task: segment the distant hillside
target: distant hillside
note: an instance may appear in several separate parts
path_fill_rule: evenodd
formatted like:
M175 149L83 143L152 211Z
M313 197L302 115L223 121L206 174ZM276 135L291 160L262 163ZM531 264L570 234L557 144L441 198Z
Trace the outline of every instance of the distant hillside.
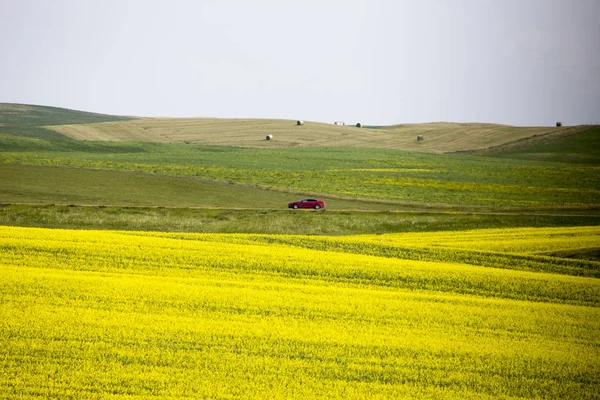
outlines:
M0 132L20 136L72 139L84 141L116 141L178 143L243 147L347 147L384 148L431 153L446 153L465 152L478 155L538 159L553 161L587 162L600 157L590 153L597 149L598 126L554 127L519 127L504 125L477 123L449 123L445 122L374 127L336 126L332 124L308 122L298 126L295 120L254 119L182 118L135 118L91 113L60 108L0 103ZM571 149L570 155L566 155L566 143L571 143ZM546 148L553 143L561 143L555 148ZM273 135L273 140L265 140L266 135ZM417 141L417 136L423 136L423 141Z
M323 147L327 146L385 148L434 153L442 153L486 149L533 137L573 128L539 127L517 127L502 125L470 123L433 123L357 128L353 126L335 126L331 124L308 122L300 126L296 126L296 121L281 120L194 118L150 118L137 120L48 127L58 133L79 140L112 141L141 141L248 147ZM272 135L274 140L266 141L266 135ZM416 141L419 135L423 136L424 140ZM588 129L582 126L577 132Z
M559 162L595 164L600 164L600 126L580 126L576 127L562 129L543 135L538 135L484 150L470 152L470 154L500 157Z
M67 137L55 131L44 128L45 126L75 124L83 124L113 121L122 121L131 120L131 117L116 116L86 112L54 107L5 103L0 103L0 133L4 133L19 136L38 137L60 139L66 139Z

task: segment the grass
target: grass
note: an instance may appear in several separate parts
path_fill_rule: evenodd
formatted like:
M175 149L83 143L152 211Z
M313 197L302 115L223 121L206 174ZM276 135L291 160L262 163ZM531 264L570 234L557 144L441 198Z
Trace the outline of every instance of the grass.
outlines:
M515 145L489 152L490 155L506 158L535 160L557 162L566 162L574 164L600 164L600 127L596 126L590 128L588 131L577 135L567 135L554 138L548 138L540 137L523 144L519 143L515 143Z
M100 229L178 232L291 234L334 235L378 234L404 232L427 232L492 228L581 226L600 225L600 217L536 215L495 215L451 213L387 212L325 211L259 210L220 210L183 208L75 206L37 205L5 205L0 208L0 225L76 229Z
M221 182L209 182L189 177L177 177L137 172L132 172L56 167L0 164L0 203L24 203L78 205L121 206L141 206L219 208L282 209L287 209L287 203L309 195L299 193L289 193ZM399 208L397 204L370 202L323 197L328 209L337 210L393 210Z
M409 205L417 203L438 206L536 209L552 207L588 208L597 206L600 195L600 176L595 165L571 165L459 155L443 155L416 153L382 149L330 148L262 149L202 146L154 143L85 143L74 141L33 140L0 138L0 163L74 167L141 172L163 175L197 178L209 181L228 182L281 191L351 199L390 201L399 204Z
M0 163L142 172L167 176L192 178L204 181L203 197L214 190L216 199L200 200L200 206L230 203L242 199L241 207L257 207L251 198L254 193L267 208L283 201L276 192L289 192L301 196L327 196L331 199L362 200L366 209L389 209L395 206L473 209L588 209L597 207L600 196L600 180L596 165L583 164L597 159L598 128L589 126L557 128L517 128L498 125L444 123L394 126L367 130L322 124L295 125L290 121L189 119L146 119L100 123L102 127L131 125L144 132L142 136L126 135L119 138L150 140L143 135L170 135L176 143L136 142L97 142L20 137L0 133ZM513 149L510 153L502 153L504 158L488 158L459 154L428 154L394 150L395 146L385 144L381 149L350 147L319 147L334 143L338 146L355 146L339 137L331 139L328 132L350 137L359 130L363 139L373 132L377 134L408 135L411 130L429 132L443 143L453 143L459 148L468 148L462 139L476 143L480 137L497 137L499 141L509 143L493 149ZM194 206L183 181L161 179L161 186L173 183L176 196L169 198L150 187L149 178L118 178L115 190L103 183L108 200L98 204ZM245 146L243 137L261 133L265 129L282 129L281 135L300 129L315 137L297 145L314 147L276 148L223 147L198 145L178 135L210 134L225 144L231 139L239 146ZM38 190L42 202L64 203L66 197L75 198L72 202L81 203L89 193L92 202L100 198L82 183L83 174L61 199L34 185L28 189L18 180L21 171L6 179L13 187L3 189L10 202L35 197ZM40 108L19 106L18 122L26 125L75 121L75 111L44 109L43 118L36 115ZM569 165L562 163L506 159L524 149L530 149L524 157L536 154L555 161L578 160L579 164ZM131 200L118 183L126 180L133 182L139 180L145 189L136 191L138 202ZM57 181L38 169L39 178L28 175L29 182ZM231 183L247 187L228 190L213 183ZM251 191L250 187L270 190L273 201L267 196ZM83 113L84 122L100 116ZM391 205L376 205L374 201L394 203ZM64 125L73 128L95 125ZM261 146L272 146L261 138ZM203 138L202 143L216 143ZM556 152L563 149L562 158ZM3 106L9 110L16 105Z
M262 235L210 235L150 232L80 231L0 227L0 388L0 398L90 398L345 398L482 399L505 398L577 399L597 397L599 385L600 354L598 350L599 279L571 275L560 271L530 272L520 260L552 246L568 250L579 241L587 243L598 237L598 228L523 229L353 237L325 237L318 240L348 246L344 252L316 250L298 246L318 239L304 236L286 237L295 243L272 242L273 237ZM446 260L410 260L380 252L387 246L418 249L422 240L431 240L443 258L471 243L491 261L496 256L512 260L513 269L490 268L486 260L472 264ZM590 272L598 269L598 262L580 264Z
M71 124L84 124L96 122L117 121L131 120L131 117L115 116L110 115L86 112L54 107L5 103L0 103L0 134L7 134L16 136L37 137L60 139L67 139L69 138L50 129L44 127L49 126Z

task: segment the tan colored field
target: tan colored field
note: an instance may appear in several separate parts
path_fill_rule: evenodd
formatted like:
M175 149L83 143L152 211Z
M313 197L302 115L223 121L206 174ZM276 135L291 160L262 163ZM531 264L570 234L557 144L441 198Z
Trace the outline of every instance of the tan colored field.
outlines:
M502 125L470 123L436 123L399 125L377 128L357 128L353 126L336 126L322 123L308 122L301 126L297 126L295 121L283 120L253 119L177 118L149 118L133 120L73 125L47 126L47 128L77 140L108 141L146 141L247 147L311 147L335 146L385 148L438 153L483 149L502 145L526 138L553 133L559 130L580 130L586 127L517 127ZM424 135L424 141L417 141L417 135ZM273 135L273 140L269 141L265 140L266 135Z

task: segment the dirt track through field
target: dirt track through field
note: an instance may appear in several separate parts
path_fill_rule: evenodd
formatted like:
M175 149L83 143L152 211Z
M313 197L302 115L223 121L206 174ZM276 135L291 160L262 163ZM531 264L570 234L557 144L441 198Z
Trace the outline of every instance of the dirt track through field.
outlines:
M164 206L136 206L120 204L114 204L108 205L60 203L52 203L53 206L106 208L110 207L132 209L146 209L150 208L159 209L182 209L205 210L236 211L279 211L302 212L352 213L403 214L428 214L451 215L478 215L501 216L529 216L552 217L571 217L600 218L600 214L577 214L540 212L496 211L446 211L421 209L401 210L384 210L352 209L322 209L318 210L308 209L299 209L295 210L280 208L238 207L186 207ZM0 206L16 205L33 206L49 205L45 203L29 203L1 203Z

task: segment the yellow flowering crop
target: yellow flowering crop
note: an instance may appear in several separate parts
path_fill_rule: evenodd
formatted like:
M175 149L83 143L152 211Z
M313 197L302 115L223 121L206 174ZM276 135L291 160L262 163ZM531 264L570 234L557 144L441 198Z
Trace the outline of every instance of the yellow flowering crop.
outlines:
M64 230L0 227L0 398L114 399L183 398L248 399L286 398L319 399L459 398L464 399L509 398L594 398L600 390L600 286L598 261L566 259L549 255L551 251L599 248L600 227L487 230L459 232L329 237Z

